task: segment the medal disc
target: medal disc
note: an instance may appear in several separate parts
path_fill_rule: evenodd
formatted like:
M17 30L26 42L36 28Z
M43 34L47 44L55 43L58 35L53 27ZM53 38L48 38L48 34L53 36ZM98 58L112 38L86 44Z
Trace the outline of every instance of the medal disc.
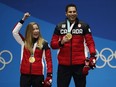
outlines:
M71 33L67 33L66 36L69 40L70 39L72 38L72 34Z
M30 57L29 60L30 63L34 63L35 62L35 58L34 57Z

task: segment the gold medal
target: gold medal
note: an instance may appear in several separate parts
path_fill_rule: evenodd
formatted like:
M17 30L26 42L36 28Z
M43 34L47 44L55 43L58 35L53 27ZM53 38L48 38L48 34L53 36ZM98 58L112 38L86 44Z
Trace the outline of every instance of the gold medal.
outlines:
M69 40L72 38L72 34L71 33L67 33L66 36Z
M35 61L35 59L32 55L29 59L30 64L31 63L34 63Z

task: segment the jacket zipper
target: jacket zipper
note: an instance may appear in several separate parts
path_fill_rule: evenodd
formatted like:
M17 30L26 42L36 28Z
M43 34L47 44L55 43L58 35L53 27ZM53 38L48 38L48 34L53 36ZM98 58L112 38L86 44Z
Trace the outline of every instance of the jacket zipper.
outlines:
M30 63L30 75L32 72L32 63Z
M71 40L70 44L71 42L70 53L70 65L72 65L72 38Z

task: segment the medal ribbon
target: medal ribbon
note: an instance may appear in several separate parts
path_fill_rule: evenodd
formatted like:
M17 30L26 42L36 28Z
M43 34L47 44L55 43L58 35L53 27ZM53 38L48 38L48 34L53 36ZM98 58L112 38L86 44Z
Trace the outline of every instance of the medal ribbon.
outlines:
M34 53L37 45L37 41L34 45L33 50L33 54L32 52L31 56L34 56Z
M75 22L72 23L70 27L70 23L68 19L67 21L67 25L68 33L70 33L75 23Z

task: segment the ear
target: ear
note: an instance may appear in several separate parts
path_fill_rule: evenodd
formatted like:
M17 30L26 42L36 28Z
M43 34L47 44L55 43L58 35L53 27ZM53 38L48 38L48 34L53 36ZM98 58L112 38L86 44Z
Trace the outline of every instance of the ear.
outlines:
M66 17L67 15L67 13L65 12Z
M78 17L78 13L76 13L77 15Z

